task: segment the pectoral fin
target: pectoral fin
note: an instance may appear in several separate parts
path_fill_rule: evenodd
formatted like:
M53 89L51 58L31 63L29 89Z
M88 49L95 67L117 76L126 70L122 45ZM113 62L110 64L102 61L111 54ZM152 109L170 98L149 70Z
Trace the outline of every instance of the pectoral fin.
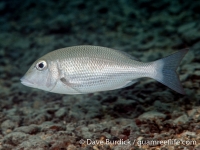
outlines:
M66 78L62 77L61 79L60 77L60 81L65 85L73 89L79 93L82 94L82 92L78 89L73 86L78 85L74 83L70 83Z

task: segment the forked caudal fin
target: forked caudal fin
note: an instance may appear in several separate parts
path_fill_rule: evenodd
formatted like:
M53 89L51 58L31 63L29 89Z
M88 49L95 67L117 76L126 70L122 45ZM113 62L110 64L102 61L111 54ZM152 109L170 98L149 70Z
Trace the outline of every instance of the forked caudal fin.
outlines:
M190 49L184 49L177 52L162 59L152 62L154 64L152 64L155 68L155 73L152 74L151 78L153 78L158 81L172 89L177 92L181 94L185 94L185 93L182 86L178 76L176 72L177 69L182 59L188 51Z

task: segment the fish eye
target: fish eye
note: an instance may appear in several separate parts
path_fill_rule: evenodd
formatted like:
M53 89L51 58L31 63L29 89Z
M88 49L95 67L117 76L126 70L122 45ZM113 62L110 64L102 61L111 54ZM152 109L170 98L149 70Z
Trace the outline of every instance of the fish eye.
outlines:
M39 61L36 65L36 69L40 71L44 70L47 66L47 65L46 61L43 60Z

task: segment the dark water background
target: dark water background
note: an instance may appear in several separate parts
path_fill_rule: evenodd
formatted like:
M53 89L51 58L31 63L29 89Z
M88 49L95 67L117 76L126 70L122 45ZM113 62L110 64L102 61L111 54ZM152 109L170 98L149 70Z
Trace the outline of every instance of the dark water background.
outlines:
M157 49L162 50L173 49L175 50L187 47L191 47L198 43L200 35L199 30L200 8L200 3L197 1L193 2L176 0L177 1L164 0L160 1L142 0L137 1L119 0L115 1L111 0L103 1L84 1L80 0L74 1L36 1L30 0L24 1L16 0L0 1L0 24L1 37L0 37L2 53L0 57L4 58L5 56L10 62L17 61L25 55L32 56L32 57L25 56L26 60L15 65L25 65L20 72L27 70L27 66L31 64L39 56L41 56L47 52L63 47L86 44L97 45L115 48L126 51L130 51L130 53L144 51L142 55L151 49ZM156 58L147 58L153 60ZM5 65L5 62L0 63Z
M167 138L177 138L179 134L183 134L186 130L196 134L193 139L199 139L199 123L200 119L193 117L199 115L200 95L200 21L200 1L178 0L162 0L158 1L148 0L104 0L100 1L92 0L62 0L58 1L54 0L0 0L0 7L0 122L0 148L4 150L25 148L29 150L36 149L69 149L69 147L76 149L86 149L91 147L80 143L79 140L89 138L98 139L103 136L110 139L120 138L133 140L139 137L157 139L164 139L164 133L170 133ZM84 44L104 46L124 51L137 57L143 61L152 61L161 58L170 54L177 50L188 47L191 49L182 62L178 70L187 96L183 96L152 80L145 80L133 86L120 90L85 95L71 96L50 93L26 87L20 84L20 79L34 61L46 53L56 49L71 46ZM105 149L115 149L119 148L118 146L112 147L107 146ZM161 120L153 118L160 116ZM194 144L190 147L188 148L195 148ZM151 115L151 111L156 111ZM180 136L184 139L184 135Z

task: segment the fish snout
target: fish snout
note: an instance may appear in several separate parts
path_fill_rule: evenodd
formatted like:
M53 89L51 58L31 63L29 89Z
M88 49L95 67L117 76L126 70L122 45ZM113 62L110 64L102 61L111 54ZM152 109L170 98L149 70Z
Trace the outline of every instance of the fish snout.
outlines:
M20 80L22 84L26 86L33 87L34 83L29 81L30 80L28 80L23 76Z

